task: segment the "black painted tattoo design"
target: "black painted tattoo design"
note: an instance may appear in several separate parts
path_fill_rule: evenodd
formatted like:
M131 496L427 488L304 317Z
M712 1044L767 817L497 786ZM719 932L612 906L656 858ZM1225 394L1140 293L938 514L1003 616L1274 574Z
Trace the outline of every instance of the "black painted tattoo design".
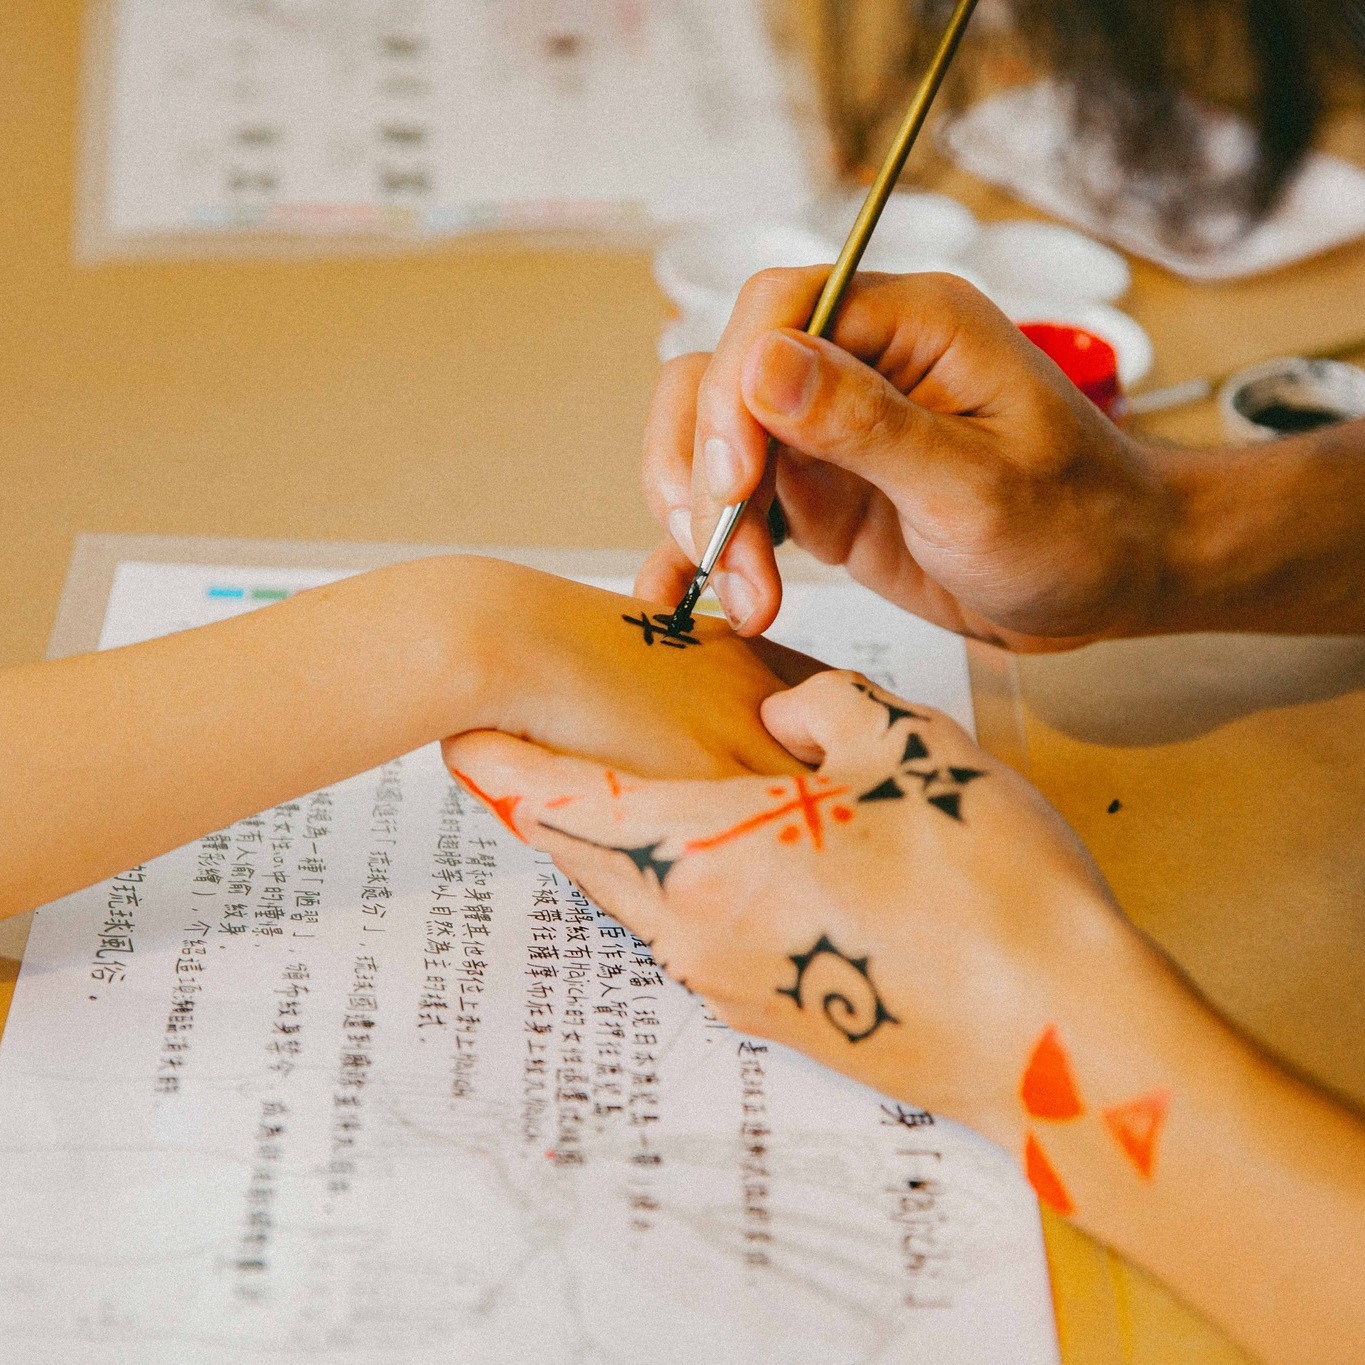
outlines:
M656 641L664 646L682 649L692 645L700 645L702 641L690 633L694 623L690 618L681 622L666 614L656 614L652 618L642 611L638 617L623 614L622 620L641 629L644 643L651 647Z
M907 1107L899 1102L881 1105L883 1126L901 1126L912 1129L927 1126L933 1126L935 1122L933 1115L927 1111ZM923 1182L911 1180L907 1182L912 1189Z
M971 782L986 775L983 770L961 766L932 766L932 756L923 736L916 730L911 730L907 737L897 772L855 798L861 803L903 799L907 794L908 778L918 781L920 791L926 802L953 819L962 822L962 791ZM903 718L928 723L930 718L898 706L880 697L868 686L855 683L855 688L888 710L889 727Z
M644 877L652 873L657 885L662 888L668 876L679 860L660 858L657 853L665 841L661 840L652 844L635 847L613 846L588 839L558 827L540 822L542 827L579 843L606 851L625 855L631 860Z
M881 697L872 686L855 682L854 687L872 701L886 709L888 713L887 729L891 728L901 719L912 719L927 723L931 718L902 707L898 702Z
M818 1000L820 1009L832 1025L852 1044L870 1037L882 1024L899 1024L898 1020L887 1010L869 975L868 958L852 959L835 947L827 936L822 936L807 953L789 955L796 970L796 978L792 987L778 987L777 993L791 998L801 1010Z

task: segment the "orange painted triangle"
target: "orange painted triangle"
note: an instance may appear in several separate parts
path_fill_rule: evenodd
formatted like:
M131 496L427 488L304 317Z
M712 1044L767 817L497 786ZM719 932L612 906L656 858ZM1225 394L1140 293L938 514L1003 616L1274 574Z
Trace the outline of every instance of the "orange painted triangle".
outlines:
M1069 1216L1074 1213L1074 1206L1067 1190L1031 1131L1027 1136L1025 1150L1025 1169L1027 1177L1041 1203L1063 1216Z
M1057 1028L1051 1024L1040 1037L1027 1064L1020 1086L1020 1096L1026 1112L1034 1117L1056 1120L1073 1119L1083 1115L1084 1107L1072 1075L1069 1059Z
M452 768L451 773L459 781L479 800L485 804L508 830L520 840L525 841L513 820L513 815L522 798L519 794L496 798L483 791L469 776Z
M1145 1179L1152 1179L1156 1145L1165 1122L1171 1101L1169 1090L1159 1090L1121 1105L1104 1110L1102 1116L1106 1127L1138 1171Z

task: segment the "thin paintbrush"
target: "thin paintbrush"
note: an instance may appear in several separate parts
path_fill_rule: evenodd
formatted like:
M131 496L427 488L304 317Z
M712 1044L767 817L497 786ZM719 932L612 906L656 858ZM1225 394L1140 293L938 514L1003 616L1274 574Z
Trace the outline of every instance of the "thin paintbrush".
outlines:
M887 154L818 300L806 330L810 336L826 336L843 295L858 266L878 220L896 184L953 57L977 0L958 0L943 35ZM686 629L705 585L746 509L747 500L724 508L687 591L671 619L670 629ZM777 443L769 439L768 458L774 457Z

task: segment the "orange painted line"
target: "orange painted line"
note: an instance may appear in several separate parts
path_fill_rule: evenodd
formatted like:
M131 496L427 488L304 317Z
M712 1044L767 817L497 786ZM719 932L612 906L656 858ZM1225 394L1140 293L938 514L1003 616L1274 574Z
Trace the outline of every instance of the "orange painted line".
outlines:
M496 799L482 790L469 776L451 768L452 775L464 785L472 795L485 804L513 835L523 842L524 838L513 822L513 813L523 798L519 795L511 795Z
M811 831L815 847L822 848L818 806L819 801L845 794L849 791L849 787L838 787L812 794L806 789L803 778L797 776L794 780L798 793L796 797L782 805L749 818L730 828L712 836L690 841L684 846L683 853L707 851L744 836L766 825L800 811Z
M804 777L797 776L794 781L798 791L801 811L812 838L813 845L818 851L822 846L822 834L817 799L812 797L807 788ZM828 796L827 792L821 796Z

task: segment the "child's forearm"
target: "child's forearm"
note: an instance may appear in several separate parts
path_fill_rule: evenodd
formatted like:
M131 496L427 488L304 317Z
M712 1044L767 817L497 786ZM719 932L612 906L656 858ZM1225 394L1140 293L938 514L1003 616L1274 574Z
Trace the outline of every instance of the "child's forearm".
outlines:
M450 733L482 724L489 677L486 584L501 568L479 559L448 557L412 562L339 582L261 611L131 647L12 670L0 675L0 914L16 914L279 802L349 776Z
M1114 1020L1103 1031L1109 1040L1090 1053L1081 1027L1066 1041L1078 1043L1076 1063L1111 1072L1113 1085L1096 1120L1035 1124L1050 1158L1066 1180L1077 1222L1146 1267L1268 1363L1365 1360L1365 1121L1281 1070L1187 995L1160 1002L1147 998L1121 1046L1114 1047ZM1139 1160L1125 1159L1118 1135L1124 1135ZM1136 1101L1123 1091L1141 1077Z

